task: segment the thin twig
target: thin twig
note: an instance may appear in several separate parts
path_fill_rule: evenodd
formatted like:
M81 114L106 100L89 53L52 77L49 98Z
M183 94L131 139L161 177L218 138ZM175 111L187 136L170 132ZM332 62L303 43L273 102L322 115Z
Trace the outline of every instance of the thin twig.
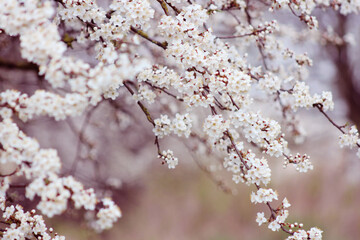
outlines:
M19 170L18 169L14 170L12 173L6 174L0 174L0 177L5 178L3 177L8 177L13 175Z
M131 26L130 29L135 33L139 35L145 39L151 42L164 49L164 50L167 49L168 44L165 40L165 42L160 42L149 37L148 34L143 31L139 29L134 28L136 27Z
M180 14L181 10L176 7L172 4L166 0L164 0L173 10L176 14L176 15Z
M314 104L313 106L319 110L328 120L331 124L337 128L341 133L345 134L345 132L342 128L346 127L344 126L340 126L333 121L328 115L329 114L325 113L321 104Z
M147 81L144 82L149 85L151 87L155 89L157 89L176 99L182 102L184 101L184 99L179 97L174 94L173 94L168 91L163 87L159 87L154 85Z
M157 0L161 6L165 14L165 15L169 16L169 14L167 4L164 0Z
M149 111L144 105L141 101L137 101L137 103L140 107L143 112L146 116L148 121L155 127L155 123ZM134 84L131 81L127 80L128 81L124 81L124 85L128 91L129 91L131 95L134 95L135 93L131 88L129 85L130 84ZM160 148L159 139L157 135L155 138L154 144L157 146L157 151L159 156L163 156L162 155Z
M35 64L27 62L9 62L2 59L0 59L0 68L3 68L13 70L19 69L22 70L26 70L38 72L39 71L39 67Z
M137 101L137 103L146 116L148 121L154 126L155 126L155 123L150 114L148 110L141 101ZM132 90L128 84L130 81L126 80L128 81L124 81L124 85L128 91L129 91L131 95L134 95L135 94L133 90Z
M88 111L85 117L85 119L79 132L79 135L78 140L76 153L72 166L70 170L70 174L73 175L76 171L77 166L80 158L79 157L81 148L84 138L85 131L90 121L92 114L93 114L96 107L95 107Z

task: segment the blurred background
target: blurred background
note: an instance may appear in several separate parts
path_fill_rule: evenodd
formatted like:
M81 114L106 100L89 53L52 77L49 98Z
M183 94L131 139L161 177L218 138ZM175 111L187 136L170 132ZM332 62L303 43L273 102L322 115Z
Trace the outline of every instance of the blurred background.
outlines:
M42 148L56 148L63 162L63 176L73 174L88 187L94 187L99 195L113 197L122 210L123 216L113 229L97 235L86 227L86 213L70 208L64 215L48 220L48 226L52 226L57 232L71 240L93 239L172 240L191 239L206 240L269 239L286 239L286 233L272 232L265 226L258 227L255 221L257 211L263 211L268 214L268 209L250 203L250 194L253 189L241 184L235 185L231 180L231 176L220 169L221 157L210 154L196 154L194 150L202 147L195 142L189 145L184 138L171 137L161 142L163 149L171 148L179 159L179 166L174 170L170 170L157 159L152 128L127 91L122 90L120 97L114 101L105 101L86 112L83 116L58 122L48 118L38 118L27 123L17 122L25 133L38 139ZM304 229L316 226L323 230L324 240L354 240L360 238L360 159L355 157L356 150L341 149L338 144L339 132L315 108L298 112L300 121L307 135L303 144L297 145L291 141L289 146L293 153L299 152L309 154L315 167L313 171L300 174L290 166L284 170L281 159L269 159L273 177L270 187L276 188L281 199L286 196L291 204L289 222L304 223ZM320 44L302 42L301 49L308 51L315 62L309 73L309 84L314 92L330 90L334 93L335 111L329 114L341 125L347 122L360 126L360 71L359 64L360 48L357 44L360 38L359 27L360 18L352 15L342 16L331 10L326 13L316 9L315 14L318 18L324 41ZM0 36L0 91L13 88L31 95L36 89L51 89L50 85L37 74L38 67L21 59L18 38L6 36L3 32ZM86 59L94 53L77 49L76 45L69 53ZM17 195L13 195L29 209L36 206ZM227 16L220 16L221 21L230 25L235 23ZM281 112L269 112L269 116L280 118ZM343 41L349 32L355 41ZM287 20L288 13L276 16L281 20ZM227 34L226 30L214 28L215 33ZM259 99L257 106L266 109L266 104ZM297 19L291 18L290 23L298 27ZM59 89L57 93L62 94L67 90ZM21 187L10 191L21 191ZM102 1L106 7L107 1Z

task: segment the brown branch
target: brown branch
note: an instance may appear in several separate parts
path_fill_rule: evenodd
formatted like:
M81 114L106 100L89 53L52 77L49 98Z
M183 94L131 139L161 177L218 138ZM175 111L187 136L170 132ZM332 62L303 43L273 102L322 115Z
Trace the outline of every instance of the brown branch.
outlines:
M154 126L155 126L155 123L150 114L148 110L141 101L137 101L137 103L146 116L148 121ZM128 84L129 83L131 83L131 81L127 80L128 81L124 81L124 85L128 91L129 91L131 95L134 95L135 93Z
M161 154L159 139L157 135L155 138L154 144L156 145L158 154L159 156L163 156L162 152Z
M317 108L328 120L331 124L337 128L342 134L345 134L345 131L342 129L346 127L346 125L343 125L341 126L335 123L334 120L332 120L328 114L324 112L322 105L323 104L316 103L318 104L313 104L313 107ZM360 144L359 143L355 144L360 148Z
M240 38L248 36L254 35L254 33L249 33L240 35L224 36L219 36L215 38L222 39L231 39Z
M168 43L166 41L162 42L160 42L149 37L148 34L143 31L139 29L134 28L136 27L131 26L130 29L133 32L139 35L145 39L151 42L164 49L164 50L167 49Z
M302 16L300 15L298 15L292 7L290 2L288 5L288 6L291 11L293 14L295 16L299 18Z
M181 10L180 10L174 6L174 5L170 3L166 0L164 0L167 4L168 5L171 7L176 14L176 15L180 14Z
M29 184L10 184L10 188L26 188L28 185Z
M165 15L169 16L169 14L167 4L164 0L157 0L161 6L165 14Z
M141 101L137 101L137 103L140 107L143 112L146 116L148 121L155 127L155 123L149 111L144 105ZM126 89L130 92L131 95L134 95L135 93L128 84L132 84L134 83L128 80L123 82ZM159 139L157 135L155 138L154 144L157 146L157 151L159 156L163 156L162 155L160 148Z
M229 96L232 103L237 109L238 111L240 108L233 99L233 98L228 92L228 96Z
M35 64L27 62L9 62L2 59L0 59L0 68L3 68L11 70L25 70L38 72L39 71L39 67Z
M254 35L254 36L261 32L266 31L266 28L260 28L262 29L257 29L250 33L248 33L240 35L224 36L217 37L217 38L222 39L229 39L240 38L248 36L250 36Z
M333 121L328 115L328 114L324 112L322 105L318 103L314 104L313 103L313 107L317 108L328 120L331 124L337 128L341 133L345 134L345 132L346 131L342 130L345 126L340 126Z
M147 81L144 82L149 85L151 87L155 89L157 89L176 99L182 102L184 101L184 99L175 95L175 94L170 93L168 90L163 87L159 87L154 85Z
M14 170L12 173L6 174L0 174L0 177L5 178L3 177L8 177L14 175L16 172L17 174L18 169Z

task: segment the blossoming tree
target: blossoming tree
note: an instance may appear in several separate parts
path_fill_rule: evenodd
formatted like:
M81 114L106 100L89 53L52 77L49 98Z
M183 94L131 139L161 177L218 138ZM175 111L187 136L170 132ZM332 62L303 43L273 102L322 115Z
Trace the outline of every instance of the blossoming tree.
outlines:
M216 154L236 184L244 183L255 189L251 194L251 203L264 204L269 211L257 213L256 222L274 231L285 231L288 235L287 239L322 239L322 232L317 226L305 230L302 223L292 223L287 220L290 204L286 197L269 187L272 175L267 158L276 158L283 162L284 168L293 165L299 173L312 170L313 166L307 154L293 153L288 146L289 138L301 143L302 132L298 125L297 112L300 108L314 109L329 120L329 124L340 130L340 146L360 148L359 134L355 126L337 124L327 112L333 110L334 106L331 91L311 94L306 80L313 61L307 53L292 49L296 41L305 37L319 42L324 41L348 44L352 38L325 34L313 13L316 7L326 10L332 9L344 15L360 11L360 1L330 0L315 1L277 0L215 0L211 1L179 0L115 0L107 4L103 0L101 6L94 0L0 0L0 32L19 39L22 59L26 60L26 65L13 65L14 69L31 68L36 71L39 81L45 80L51 86L46 89L38 89L29 95L11 87L0 92L0 210L2 214L0 229L0 239L66 239L44 224L43 216L50 217L61 214L71 207L91 212L93 217L89 219L89 226L99 232L112 227L121 216L120 208L109 198L99 198L93 188L85 188L72 172L64 174L61 161L56 150L42 148L36 139L28 136L20 127L30 120L43 116L60 121L81 115L105 101L120 110L125 105L140 109L143 114L135 117L146 119L153 129L154 155L170 169L176 168L179 160L170 149L164 149L162 142L171 135L183 138L194 146L192 150L205 154ZM26 183L24 197L35 202L37 210L27 211L8 194L13 185L20 177ZM284 118L280 121L273 119L263 112L255 96L260 95ZM301 32L285 22L290 17L300 23ZM92 51L86 57L82 57L73 50ZM132 102L117 101L125 95L132 96ZM287 13L284 18L278 13Z

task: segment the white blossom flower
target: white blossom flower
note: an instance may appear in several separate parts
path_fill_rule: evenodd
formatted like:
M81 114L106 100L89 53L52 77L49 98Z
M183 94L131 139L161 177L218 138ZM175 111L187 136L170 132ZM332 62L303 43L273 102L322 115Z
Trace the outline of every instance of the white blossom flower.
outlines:
M272 189L268 189L260 188L256 193L252 192L251 195L251 202L254 203L264 203L271 202L275 199L276 201L278 198L277 193Z
M261 224L262 226L262 224L267 222L267 220L264 216L264 212L258 212L257 215L256 221L260 227Z
M166 150L168 151L163 151L161 157L165 162L166 163L168 164L168 168L170 169L174 169L178 164L178 158L176 158L171 150Z
M340 147L349 147L351 148L357 145L359 141L359 134L357 129L356 126L351 126L349 131L346 133L340 136L339 141Z
M270 222L268 226L268 228L272 230L273 231L278 231L280 229L281 225L275 220L271 222Z

